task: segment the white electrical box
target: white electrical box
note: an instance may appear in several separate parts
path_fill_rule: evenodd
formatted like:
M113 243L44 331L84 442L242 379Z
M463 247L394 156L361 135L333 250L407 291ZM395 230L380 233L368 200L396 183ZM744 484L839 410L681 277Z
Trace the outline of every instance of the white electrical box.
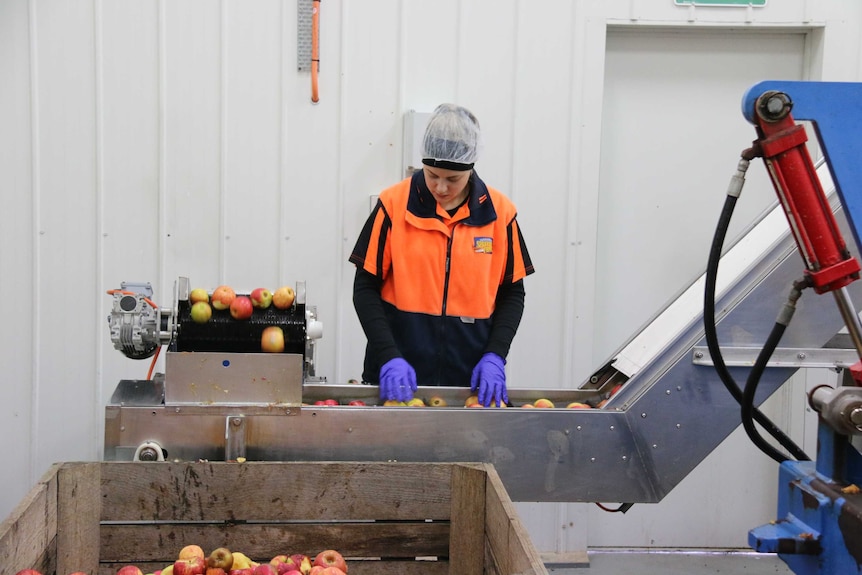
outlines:
M403 146L403 164L404 176L408 177L415 171L421 168L421 145L425 130L432 114L429 112L418 112L414 110L409 110L405 115L404 121Z

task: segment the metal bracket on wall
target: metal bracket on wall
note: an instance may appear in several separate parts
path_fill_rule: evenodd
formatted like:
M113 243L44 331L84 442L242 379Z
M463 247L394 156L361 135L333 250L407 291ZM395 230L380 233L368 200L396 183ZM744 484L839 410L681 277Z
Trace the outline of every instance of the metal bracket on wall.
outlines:
M777 348L767 363L767 367L822 368L838 369L848 368L859 361L859 357L855 349L819 348L812 349L790 348ZM729 367L749 367L753 366L761 349L748 347L722 347L721 351L725 364ZM714 366L712 358L707 347L693 347L692 360L693 364L703 366Z

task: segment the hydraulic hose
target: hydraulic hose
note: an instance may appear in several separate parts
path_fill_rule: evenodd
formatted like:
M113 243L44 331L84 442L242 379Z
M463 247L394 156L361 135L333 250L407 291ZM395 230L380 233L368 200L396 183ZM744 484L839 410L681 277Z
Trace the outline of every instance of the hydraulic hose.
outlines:
M733 211L744 181L744 174L747 169L749 160L747 156L750 151L746 151L732 182L717 224L710 251L705 278L704 313L704 329L707 346L717 373L732 397L742 406L743 393L726 366L719 346L715 318L715 294L720 257ZM793 456L800 460L811 460L808 456L779 428L758 409L754 407L753 402L750 410L751 420L757 422ZM777 339L771 351L764 347L756 363L762 363L759 369L752 369L748 380L758 381L768 359L777 345ZM780 463L787 460L787 456L776 449L760 437L760 442L755 441L756 445L765 453ZM782 328L777 336L778 340L784 332Z

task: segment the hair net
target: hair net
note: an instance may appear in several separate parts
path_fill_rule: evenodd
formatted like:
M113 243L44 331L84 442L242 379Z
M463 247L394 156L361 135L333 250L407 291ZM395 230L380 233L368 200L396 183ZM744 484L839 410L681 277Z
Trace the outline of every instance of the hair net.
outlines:
M424 164L458 170L470 170L477 159L481 146L480 128L477 118L467 109L453 104L442 104L434 110L427 126L423 139L421 152Z

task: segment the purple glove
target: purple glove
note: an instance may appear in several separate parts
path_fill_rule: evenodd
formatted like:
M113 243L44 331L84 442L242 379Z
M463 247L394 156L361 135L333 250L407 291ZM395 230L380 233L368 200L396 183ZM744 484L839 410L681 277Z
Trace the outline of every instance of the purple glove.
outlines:
M417 383L415 371L409 363L402 358L394 358L383 365L380 370L379 392L381 400L394 400L406 402L413 398L413 393L417 388Z
M478 386L478 401L485 407L489 407L493 401L498 408L502 402L508 404L508 398L506 386L505 361L502 357L492 352L484 354L473 370L471 380L471 391L475 392Z

